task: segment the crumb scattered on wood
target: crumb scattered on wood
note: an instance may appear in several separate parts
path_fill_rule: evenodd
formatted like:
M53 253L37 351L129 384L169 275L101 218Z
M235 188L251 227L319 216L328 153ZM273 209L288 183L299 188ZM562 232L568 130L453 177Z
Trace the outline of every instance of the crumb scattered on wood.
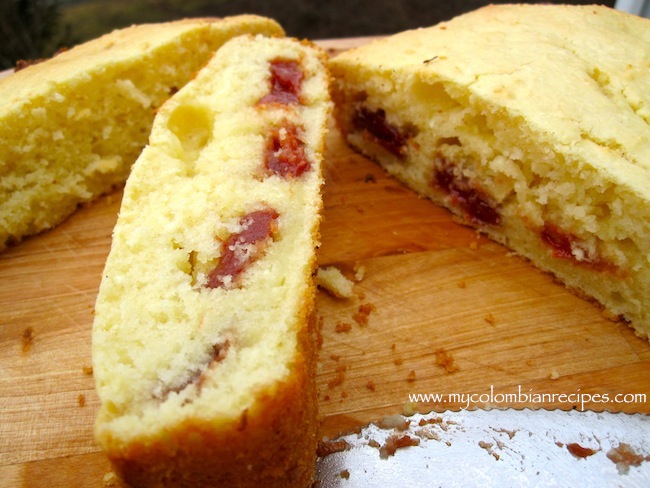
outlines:
M484 318L485 321L489 324L493 326L497 323L496 322L494 316L493 317L492 313L488 313Z
M412 370L408 373L406 381L409 382L414 382L416 379L416 372L413 370Z
M333 361L338 362L340 360L341 356L337 354L331 354L330 357Z
M21 349L23 353L29 352L33 343L34 339L34 329L30 326L25 329L21 337L22 345Z
M435 352L436 358L436 364L444 368L447 373L453 373L460 370L454 363L454 358L444 349L440 348Z
M327 266L329 267L319 268L317 271L316 279L318 286L333 296L339 298L349 298L353 297L354 283L344 276L340 270L334 266Z
M324 325L324 317L320 316L317 321L317 325L314 329L314 330L316 345L317 350L321 350L324 342L324 338L322 334L322 329Z
M467 285L465 281L464 280L459 282L457 283L459 284L457 284L459 288L464 289L468 286Z
M400 358L395 358L393 361L394 364L398 366L402 365L404 361L403 358L399 357Z
M366 384L366 388L371 391L376 391L376 387L375 383L371 378Z
M78 397L78 403L79 407L83 407L86 405L86 401L85 396L84 394L79 394Z
M93 367L91 366L83 366L82 369L83 374L90 376L94 375L93 374Z
M408 402L403 405L403 415L407 416L408 417L414 415L417 411L417 405L413 402Z
M354 270L355 274L354 276L356 281L359 282L363 280L365 276L366 270L365 266L364 266L357 263L354 266L353 270Z
M345 378L345 372L347 368L343 365L337 366L336 373L336 374L334 378L328 382L328 389L332 389L340 385L344 382Z
M363 303L358 306L357 312L353 313L353 318L359 325L364 326L368 325L369 321L369 317L372 312L376 309L375 305L371 303Z
M107 487L105 488L116 486L118 480L117 476L113 471L106 473L103 478L104 487Z
M352 324L345 322L338 322L335 327L335 331L338 333L345 333L350 332L352 328Z

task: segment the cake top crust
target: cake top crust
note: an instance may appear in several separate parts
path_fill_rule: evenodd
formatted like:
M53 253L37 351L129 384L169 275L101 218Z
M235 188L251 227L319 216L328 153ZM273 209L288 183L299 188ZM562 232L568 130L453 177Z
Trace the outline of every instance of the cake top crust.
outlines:
M60 85L74 85L91 80L92 75L134 60L139 60L144 56L197 31L206 32L199 38L220 37L217 33L222 33L223 41L237 33L264 33L269 35L284 36L284 30L275 20L255 15L238 15L229 17L185 19L163 23L142 24L115 30L98 38L85 42L44 61L34 64L0 79L0 113L11 110L19 110L30 100L56 92Z
M618 181L645 192L650 191L650 20L600 6L540 5L512 4L488 6L431 27L406 31L339 55L333 64L344 68L354 66L360 78L369 77L372 73L403 80L415 77L426 83L443 83L450 95L464 104L476 105L496 117L525 122L537 139L556 151L584 161L608 173Z

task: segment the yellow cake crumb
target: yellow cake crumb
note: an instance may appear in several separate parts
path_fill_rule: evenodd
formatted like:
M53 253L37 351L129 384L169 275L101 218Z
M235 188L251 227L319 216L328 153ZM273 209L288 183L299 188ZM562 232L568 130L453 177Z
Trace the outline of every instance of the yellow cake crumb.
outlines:
M354 283L347 278L345 276L336 266L329 266L327 267L320 267L317 272L317 277L316 277L318 286L337 298L344 298L346 299L354 297Z

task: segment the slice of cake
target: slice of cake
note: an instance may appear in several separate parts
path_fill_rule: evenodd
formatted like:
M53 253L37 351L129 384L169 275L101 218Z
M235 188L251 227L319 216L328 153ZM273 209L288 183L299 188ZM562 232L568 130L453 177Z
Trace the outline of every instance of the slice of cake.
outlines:
M93 331L93 369L101 405L96 423L96 439L125 481L136 486L165 486L292 487L309 486L315 465L317 403L315 396L314 346L311 321L315 289L313 278L320 217L324 141L331 105L323 51L292 39L243 36L229 41L197 76L159 109L149 142L130 173L98 296Z
M338 123L348 142L416 191L449 208L462 222L473 226L560 278L567 286L601 303L609 313L629 321L641 337L650 334L650 45L650 21L600 6L516 5L492 5L432 27L404 32L339 55L331 64Z
M90 200L124 183L131 166L147 141L155 111L172 94L184 85L225 41L237 35L248 33L282 36L284 32L275 21L262 17L244 15L220 19L198 19L136 26L116 31L73 48L46 61L27 67L0 80L0 246L0 250L28 236L50 228L72 213L79 204Z

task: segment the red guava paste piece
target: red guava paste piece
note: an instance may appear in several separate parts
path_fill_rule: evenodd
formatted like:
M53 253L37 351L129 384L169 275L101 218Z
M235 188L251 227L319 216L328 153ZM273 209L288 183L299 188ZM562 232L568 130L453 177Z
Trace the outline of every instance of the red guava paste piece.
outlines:
M545 223L540 233L541 240L551 249L551 254L554 258L570 260L575 264L593 269L598 271L622 274L625 273L614 264L604 259L597 254L590 253L582 246L579 238L572 234L565 231L555 224ZM579 257L574 254L574 249L582 249L582 256Z
M597 450L590 448L584 447L577 443L569 443L566 447L569 452L574 456L578 458L586 458L595 454L596 454Z
M291 177L295 178L299 177L311 168L311 164L306 155L305 150L305 146L298 136L298 130L296 126L286 121L283 125L273 131L267 143L265 166L269 173L278 175L286 178Z
M210 357L208 361L194 369L190 371L186 380L174 386L163 386L159 391L154 393L154 397L165 402L171 393L180 393L191 385L197 385L200 391L206 378L206 374L208 370L225 359L230 347L230 341L227 340L213 345Z
M249 265L260 257L265 247L269 244L277 230L277 219L279 215L275 210L268 208L251 212L241 218L239 223L242 228L240 232L230 235L228 239L222 243L221 258L220 262L209 275L206 287L213 288L223 287L228 288L236 286L240 275Z
M541 232L542 241L551 248L553 257L557 258L577 260L572 251L573 243L576 239L572 236L564 232L557 226L552 224L546 223Z
M258 104L268 104L273 103L286 104L299 103L299 97L304 76L299 63L295 61L287 60L277 59L270 62L270 68L271 76L270 83L271 85L269 93L259 100Z
M414 130L410 129L403 129L387 122L385 110L379 109L375 111L371 111L366 108L360 108L355 112L352 122L355 127L363 132L365 136L391 153L400 158L404 158L406 155L408 139L414 135Z
M466 178L456 178L450 167L444 165L437 169L434 176L436 185L450 195L452 203L463 211L469 220L479 224L498 225L500 222L500 216L498 212L490 203L487 198L478 190L474 188Z

